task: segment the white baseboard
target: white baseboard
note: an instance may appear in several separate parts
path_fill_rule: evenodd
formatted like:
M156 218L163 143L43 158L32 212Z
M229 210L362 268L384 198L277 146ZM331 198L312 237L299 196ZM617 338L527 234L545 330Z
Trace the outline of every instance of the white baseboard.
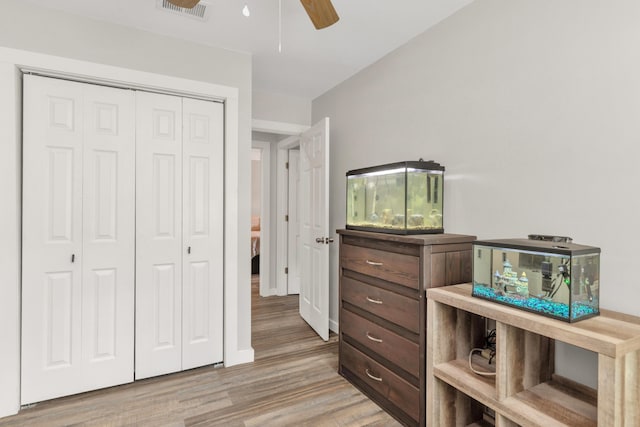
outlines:
M329 330L337 334L339 333L339 325L337 321L330 319L329 320Z
M227 367L248 363L254 362L254 348L243 350L239 350L233 354L231 360L224 360L224 366Z

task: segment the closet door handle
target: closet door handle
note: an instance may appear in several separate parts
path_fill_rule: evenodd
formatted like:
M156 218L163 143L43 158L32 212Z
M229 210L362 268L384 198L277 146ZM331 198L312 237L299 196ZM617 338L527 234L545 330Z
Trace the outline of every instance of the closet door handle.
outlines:
M187 251L188 254L191 254L191 246L188 246Z
M75 254L72 254L71 257L71 263L74 263L75 261Z

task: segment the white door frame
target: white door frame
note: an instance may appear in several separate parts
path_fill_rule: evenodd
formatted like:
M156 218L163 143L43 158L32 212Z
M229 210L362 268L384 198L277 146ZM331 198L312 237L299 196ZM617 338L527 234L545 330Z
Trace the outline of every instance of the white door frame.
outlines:
M4 167L0 169L0 197L9 204L0 213L0 269L4 286L0 287L0 316L3 326L0 330L0 340L3 344L0 354L3 363L0 367L0 417L17 413L20 408L20 280L21 246L20 242L21 148L22 73L26 71L37 71L52 76L66 77L75 80L130 88L169 92L197 98L223 100L225 104L225 249L224 268L224 361L226 366L254 361L253 348L241 349L239 345L240 327L250 327L250 313L238 313L238 286L240 273L248 268L246 260L240 260L234 254L239 254L240 236L246 236L247 220L238 220L238 193L240 160L239 155L239 92L238 88L77 60L8 48L0 47L0 87L4 96L0 98L0 139L3 143L1 160Z
M275 294L274 289L271 288L270 280L271 276L270 268L271 252L271 220L270 216L271 210L271 197L270 193L271 185L270 177L271 171L271 155L270 157L271 144L267 142L258 140L252 140L252 148L260 150L261 154L261 167L260 228L260 250L259 273L260 281L259 290L260 296L270 296Z
M288 184L287 188L288 192L288 220L287 225L288 235L287 258L288 269L287 278L287 294L291 295L300 293L301 276L300 273L300 248L298 247L300 235L300 201L299 197L300 193L299 187L300 183L300 149L288 149Z
M288 211L288 179L286 169L286 164L288 160L288 149L299 147L301 133L311 129L309 125L253 119L252 122L252 131L291 136L277 143L276 166L276 181L275 185L276 193L276 227L275 231L276 247L276 261L275 265L276 271L275 277L276 281L276 294L280 296L288 295L287 278L285 271L288 261L288 225L285 220L285 216Z
M283 296L288 295L288 284L287 275L284 270L288 265L288 223L285 219L288 212L289 189L288 186L288 175L286 167L288 160L288 150L299 147L300 143L300 136L295 135L280 141L277 145L277 243L276 279L277 295Z

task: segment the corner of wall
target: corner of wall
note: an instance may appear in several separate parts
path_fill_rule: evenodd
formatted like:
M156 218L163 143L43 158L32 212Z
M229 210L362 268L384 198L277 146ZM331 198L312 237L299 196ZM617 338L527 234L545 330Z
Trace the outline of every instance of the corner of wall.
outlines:
M0 98L0 141L2 141L2 154L0 158L0 196L4 201L16 200L16 209L0 209L0 268L1 274L0 300L0 340L3 344L0 348L0 379L0 417L16 414L20 408L20 256L21 252L20 239L20 177L21 173L20 142L21 137L18 117L21 100L20 74L13 64L0 62L0 92L7 95Z

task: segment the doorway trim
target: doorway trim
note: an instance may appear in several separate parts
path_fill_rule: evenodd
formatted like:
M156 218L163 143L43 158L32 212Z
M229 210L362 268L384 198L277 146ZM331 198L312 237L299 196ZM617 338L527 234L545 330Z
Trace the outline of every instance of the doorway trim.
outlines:
M239 313L239 296L238 287L240 272L247 269L246 261L238 259L240 236L246 236L245 231L248 226L246 219L241 221L238 216L239 154L239 92L238 88L89 62L8 48L0 47L0 90L7 96L0 97L0 140L3 144L0 168L0 195L10 206L0 211L0 278L5 285L0 288L0 316L3 326L0 330L0 340L4 345L0 355L4 362L0 368L0 377L5 378L0 385L0 417L17 413L20 408L20 307L21 279L20 274L21 252L21 152L22 140L21 129L22 91L21 86L23 70L36 71L69 79L144 89L152 91L169 91L195 97L225 101L225 186L224 289L224 362L226 366L254 361L253 348L243 349L239 348L240 325L244 328L251 313Z
M310 125L254 119L252 119L252 131L281 135L290 135L277 143L276 154L276 182L271 184L272 188L275 183L276 207L276 223L274 236L276 241L275 264L275 271L276 295L281 296L288 295L286 268L288 261L288 225L285 219L288 209L288 181L286 167L288 159L288 149L298 147L301 134L310 129ZM273 191L270 196L273 197Z
M289 149L299 147L301 136L295 135L278 142L277 147L277 230L277 268L276 281L277 295L283 296L288 295L288 277L285 269L288 265L288 221L285 219L288 214L288 202L289 198L288 175L287 166Z
M260 185L261 189L260 202L260 248L259 275L260 279L259 289L259 293L261 297L275 295L275 289L271 289L271 274L270 270L271 246L271 197L270 193L271 187L271 182L270 178L271 172L271 155L270 157L271 144L267 142L252 139L252 148L260 150L261 154L261 181Z

